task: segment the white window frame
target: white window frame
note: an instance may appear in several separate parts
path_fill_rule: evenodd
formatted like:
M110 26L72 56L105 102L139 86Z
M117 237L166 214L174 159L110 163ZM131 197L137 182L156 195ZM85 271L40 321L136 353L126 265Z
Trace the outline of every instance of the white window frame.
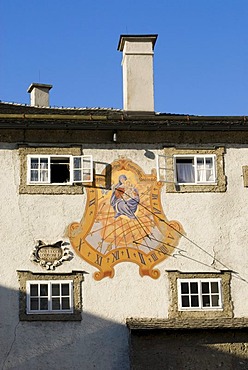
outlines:
M169 169L167 166L167 162L168 156L157 154L156 157L156 165L157 181L167 183L172 182L168 180L168 171L173 171L173 168Z
M32 154L28 154L27 157L27 184L32 185L71 185L74 183L87 183L93 181L93 160L92 155L83 155L79 156L67 155L46 155L44 154L40 155ZM70 169L69 168L70 177L69 181L61 183L51 183L51 158L68 158ZM40 159L44 159L47 158L48 162L48 172L47 181L42 181L40 176L41 172L41 168L38 168L38 181L31 180L31 159L38 159L40 164ZM81 179L79 180L75 179L74 170L81 170ZM75 163L74 159L78 159L81 161L81 165L78 169L74 164Z
M71 280L28 280L26 283L26 313L29 314L58 314L73 313L73 281ZM40 303L40 298L42 298L43 297L39 294L36 296L31 296L30 292L30 288L32 284L36 284L39 288L38 289L40 290L40 285L45 284L49 285L48 286L48 296L43 296L48 298L48 309L46 310L40 310L42 309L35 310L31 309L31 298L38 298ZM70 308L68 309L64 309L60 308L59 310L53 310L52 307L52 298L59 298L60 300L60 305L61 303L61 299L63 298L62 294L61 294L57 296L52 296L52 285L55 284L69 284L69 295L63 297L69 297L69 304Z
M210 311L217 310L223 310L222 287L222 282L221 278L211 278L193 279L195 278L189 279L183 279L179 278L181 279L177 279L178 301L178 307L179 311L198 311L207 310L205 311L212 310ZM182 297L184 296L188 296L189 298L193 296L198 296L199 307L194 306L192 306L186 307L182 306ZM187 283L189 284L193 282L198 284L198 293L191 293L191 292L183 294L181 288L181 283ZM214 292L204 293L202 291L202 283L205 282L209 283L210 289L211 291L211 283L215 281L218 285L218 293ZM210 305L208 306L204 306L203 303L203 297L205 296L209 296L210 298ZM212 296L218 296L219 300L219 305L215 307L212 303ZM190 303L190 298L189 300L189 305Z
M179 155L175 155L173 156L174 162L174 180L176 184L181 185L200 185L213 184L217 184L216 165L216 155L214 154L184 154L186 155L181 154ZM193 164L192 166L194 170L194 177L195 181L193 182L179 182L177 178L177 159L191 159L193 160ZM198 157L200 159L204 159L204 166L206 165L205 163L206 159L211 158L213 162L213 179L211 180L207 180L206 177L206 172L203 180L197 180L197 161ZM206 171L207 170L205 166L204 171Z

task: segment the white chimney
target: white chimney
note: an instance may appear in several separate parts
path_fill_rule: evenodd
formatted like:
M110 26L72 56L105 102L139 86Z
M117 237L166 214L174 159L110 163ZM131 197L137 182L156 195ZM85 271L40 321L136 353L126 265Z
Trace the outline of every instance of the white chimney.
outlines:
M156 44L157 35L121 35L118 46L118 50L123 52L122 66L123 68L123 109L126 111L135 111L154 112L154 89L153 66L154 45Z
M31 106L44 107L48 107L50 106L49 101L49 91L52 87L52 85L36 83L32 83L29 87L27 91L29 94L30 92L30 104Z

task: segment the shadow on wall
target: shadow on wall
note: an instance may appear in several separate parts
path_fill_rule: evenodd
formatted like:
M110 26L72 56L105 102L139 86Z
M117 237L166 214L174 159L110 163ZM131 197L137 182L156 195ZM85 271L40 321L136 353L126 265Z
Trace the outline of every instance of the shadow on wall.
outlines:
M35 370L45 369L62 370L89 370L93 369L104 370L129 370L128 330L126 326L86 313L82 312L82 321L42 321L33 321L29 322L25 321L19 321L19 292L1 287L0 288L0 369L5 370L9 369L22 370L30 369Z
M216 369L231 370L248 370L248 351L247 347L248 339L247 330L220 329L204 330L171 330L167 331L163 330L137 330L132 332L130 343L131 349L131 362L133 370L159 370L163 369L170 370L212 370Z
M82 311L82 321L19 321L19 291L11 290L0 286L0 370L10 369L15 370L80 370L126 370L130 369L129 358L128 331L126 326L87 313ZM248 370L247 347L247 330L227 330L215 329L213 330L177 330L173 331L157 330L137 330L133 332L130 339L131 353L131 369L136 370L212 370L216 369L231 370Z

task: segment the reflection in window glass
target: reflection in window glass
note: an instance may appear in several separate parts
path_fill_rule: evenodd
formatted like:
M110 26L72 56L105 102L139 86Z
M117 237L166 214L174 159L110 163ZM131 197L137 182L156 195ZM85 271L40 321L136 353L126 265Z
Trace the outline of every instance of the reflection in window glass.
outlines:
M197 309L210 308L208 309L215 308L222 308L221 293L220 287L221 279L188 279L190 280L182 279L178 279L179 293L179 306L184 309L193 309L193 308Z
M40 298L40 310L48 310L48 299L46 298Z
M59 296L60 294L60 285L58 284L52 284L52 296Z
M52 301L52 310L59 310L60 308L60 299L58 298L53 298Z
M70 302L69 297L63 297L62 300L62 309L69 309L70 307Z
M30 301L30 306L31 310L38 310L39 308L39 299L37 298L31 298Z
M65 295L69 295L69 284L62 284L62 295L64 296Z
M47 296L48 294L48 285L46 284L40 284L40 295L43 296Z
M35 283L27 281L27 313L47 313L45 312L52 313L73 312L72 287L72 281L68 282L60 281L56 282L52 281L40 281Z
M30 287L30 292L31 296L38 296L38 284L31 284Z

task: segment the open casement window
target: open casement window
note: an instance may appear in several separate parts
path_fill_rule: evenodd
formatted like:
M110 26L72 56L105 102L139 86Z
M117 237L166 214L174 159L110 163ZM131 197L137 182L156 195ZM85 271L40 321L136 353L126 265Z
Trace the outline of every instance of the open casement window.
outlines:
M218 310L223 308L222 302L221 285L221 279L178 279L178 304L179 310L189 310L193 311L198 310Z
M45 281L47 280L39 281L35 280L33 281L27 281L26 285L27 299L27 314L48 314L73 313L73 284L72 280L54 281Z
M90 155L86 155L84 156L77 156L71 157L72 161L73 175L73 182L92 182L93 180L93 163L92 156Z
M156 167L157 177L157 181L168 183L171 182L169 174L173 173L173 167L169 168L167 163L168 161L168 157L164 155L156 155Z
M91 155L78 156L66 155L27 155L27 183L31 185L33 184L38 185L43 184L45 185L50 184L69 185L75 183L93 182L93 160Z
M216 155L193 155L195 156L190 155L180 156L176 155L174 157L175 179L176 184L215 184L217 180L216 179Z

